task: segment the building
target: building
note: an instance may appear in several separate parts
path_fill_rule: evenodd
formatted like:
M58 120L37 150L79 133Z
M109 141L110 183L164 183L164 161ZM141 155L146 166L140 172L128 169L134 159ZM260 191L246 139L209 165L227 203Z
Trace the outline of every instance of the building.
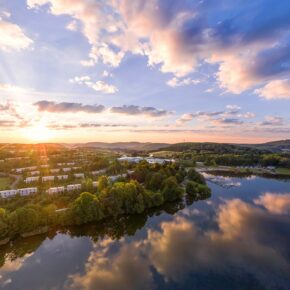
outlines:
M122 162L122 161L126 161L130 163L137 163L145 159L142 157L131 157L123 156L117 159Z
M111 182L115 182L116 180L120 178L128 176L127 175L127 173L123 173L125 174L121 174L112 176L108 176L108 178Z
M30 174L31 176L40 175L40 171L31 171Z
M35 177L37 176L31 176L33 177L28 177L23 181L26 183L30 183L39 181L39 176Z
M98 181L93 181L92 183L93 187L98 187Z
M70 172L71 170L71 168L62 168L62 171L65 172Z
M63 186L59 186L61 187L53 187L48 189L47 192L49 194L54 194L63 193L65 191L65 187Z
M85 178L85 177L84 173L75 173L74 176L76 178Z
M67 191L80 190L81 190L82 186L81 184L70 184L72 185L67 185L67 188L66 186Z
M120 161L125 161L131 163L138 163L144 160L151 164L161 164L161 165L165 163L166 162L175 162L174 160L166 159L157 158L149 157L145 158L141 157L130 157L124 156L117 159Z
M100 169L102 170L92 171L91 174L94 175L98 175L106 172L106 169Z
M52 173L56 173L60 172L60 169L50 169L51 174Z
M26 167L25 170L30 171L32 171L37 170L37 166L29 166L31 167Z
M74 166L75 164L75 162L70 162L65 165L69 166Z
M28 195L37 193L37 188L35 187L31 187L33 188L25 188L19 189L17 190L20 195L23 196L28 196Z
M53 176L46 176L42 177L42 179L43 182L50 181L54 181L55 177Z
M18 193L17 190L3 190L5 191L0 191L0 194L1 198L8 198L14 196Z
M67 180L68 179L68 175L60 175L56 177L58 178L56 179L61 180Z
M37 193L37 188L35 187L31 187L33 188L25 188L12 190L8 190L0 191L0 196L3 198L8 198L14 196L18 194L21 196L28 196L28 195Z
M44 164L39 166L42 168L48 168L50 166L48 164Z

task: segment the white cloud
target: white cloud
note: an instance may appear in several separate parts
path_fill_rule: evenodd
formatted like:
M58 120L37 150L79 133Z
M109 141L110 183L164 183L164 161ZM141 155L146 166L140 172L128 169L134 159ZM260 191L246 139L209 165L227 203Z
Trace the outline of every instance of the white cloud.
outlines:
M184 114L175 122L178 124L184 124L184 123L192 121L195 116L192 114Z
M256 204L264 206L269 212L276 214L285 214L290 213L290 193L288 194L283 194L271 193L267 192L254 201Z
M290 80L286 79L282 79L284 80L275 80L271 81L263 87L259 89L255 90L256 94L257 94L264 98L268 100L283 99L290 99Z
M114 67L118 67L126 54L131 53L146 56L149 65L158 67L162 72L175 74L175 78L166 83L173 87L192 84L198 82L188 78L180 80L176 78L184 77L195 70L201 62L205 61L218 66L216 77L220 87L231 93L238 94L255 87L268 80L269 76L263 75L265 62L261 54L264 50L279 46L282 38L286 38L290 32L281 24L281 28L274 25L270 30L266 24L260 28L265 34L249 39L249 35L257 33L256 29L251 27L247 33L240 33L238 29L232 29L237 23L226 18L215 24L209 24L207 19L212 8L207 6L206 1L200 1L196 4L191 1L181 1L177 5L158 0L134 0L134 4L129 0L116 1L68 0L27 0L28 7L35 9L42 5L49 4L49 12L55 15L70 15L74 21L80 22L82 32L87 39L91 47L88 59L81 62L84 66L92 66L101 60L104 64ZM276 84L279 90L276 94L271 93L271 86L257 92L269 99L280 98L289 98L289 86L281 83ZM274 35L279 29L278 38ZM211 88L205 92L212 92Z
M119 89L115 86L108 84L103 81L99 81L93 82L89 76L79 76L81 77L76 77L72 79L68 80L72 83L80 84L81 85L85 85L90 88L96 91L99 91L108 94L112 94L117 92L118 90Z
M66 27L67 29L73 31L77 31L79 27L78 22L76 20L72 20L74 21L69 22Z
M29 47L32 43L33 41L28 37L27 37L23 31L20 26L4 20L0 18L0 50L6 51L19 50L25 49Z
M175 77L171 78L173 79L168 80L166 84L169 86L174 87L184 86L193 84L195 85L201 82L199 81L201 80L197 80L189 78L180 79Z

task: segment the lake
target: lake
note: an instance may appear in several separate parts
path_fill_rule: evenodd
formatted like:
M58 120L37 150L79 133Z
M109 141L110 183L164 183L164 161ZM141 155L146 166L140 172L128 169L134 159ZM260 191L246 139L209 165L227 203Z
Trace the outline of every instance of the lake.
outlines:
M212 190L212 198L197 201L187 198L181 202L169 204L162 208L153 210L141 215L120 218L118 221L108 221L104 224L90 225L53 231L47 235L19 240L10 245L0 248L0 288L17 290L76 289L118 290L177 289L183 290L192 289L231 289L252 290L267 289L290 289L290 181L267 179L259 177L237 178L227 178L219 177L218 180L211 178L208 183Z

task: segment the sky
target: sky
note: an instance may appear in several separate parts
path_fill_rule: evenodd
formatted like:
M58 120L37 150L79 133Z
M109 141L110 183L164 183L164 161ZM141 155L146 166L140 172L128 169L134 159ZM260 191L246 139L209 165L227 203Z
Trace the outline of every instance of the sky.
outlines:
M96 141L109 142L130 141L171 143L197 141L241 143L257 143L290 138L290 1L280 0L92 0L0 0L0 142L23 143L48 142L83 142Z

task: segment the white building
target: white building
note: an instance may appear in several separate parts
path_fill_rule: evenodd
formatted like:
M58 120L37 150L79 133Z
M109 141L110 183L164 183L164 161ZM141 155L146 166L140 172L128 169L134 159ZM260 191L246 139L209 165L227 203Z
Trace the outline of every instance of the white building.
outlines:
M75 173L74 176L76 178L84 178L85 177L84 173Z
M51 174L52 173L56 173L60 172L60 169L50 169Z
M82 186L81 184L70 184L72 185L67 185L67 188L66 186L67 191L80 190L81 190Z
M56 179L61 180L67 180L68 179L68 175L60 175L56 177L58 178Z
M126 161L130 163L138 163L144 160L151 164L164 164L166 162L176 162L173 160L167 159L155 158L151 157L147 158L141 157L130 157L124 156L117 159L122 162L122 161Z
M31 171L37 170L37 166L29 166L31 167L27 167L24 169Z
M71 170L71 168L62 168L62 171L65 172L70 172Z
M37 193L37 188L35 187L31 187L33 188L25 188L19 189L17 190L20 195L23 196L27 196L31 194Z
M106 169L100 169L102 170L92 171L91 174L94 175L98 175L106 172Z
M53 187L48 189L47 192L48 194L52 194L63 193L65 191L65 187L63 186L59 186L61 187Z
M98 187L98 181L93 181L92 183L93 187Z
M42 168L48 168L50 166L48 164L44 164L39 166Z
M39 181L39 176L35 177L37 176L31 176L33 177L28 177L24 180L26 184L27 183L35 182Z
M1 198L8 198L14 196L18 193L17 190L3 190L5 191L0 191L0 194Z
M75 164L75 162L70 162L65 165L69 166L74 166Z
M14 196L18 194L20 194L20 196L27 196L31 194L37 193L37 188L35 187L31 188L25 188L12 190L8 190L0 191L0 196L3 198L8 198Z
M15 171L17 173L21 173L25 171L25 168L16 168Z
M122 161L126 161L130 163L137 163L145 159L142 157L131 157L123 156L117 159L122 162Z
M125 174L121 174L112 176L108 176L108 179L112 182L116 181L118 178L125 177L127 176L127 173L123 173Z
M43 182L50 181L54 181L55 177L53 176L46 176L42 177L42 179Z
M38 170L34 171L31 171L30 174L31 176L40 175L40 171L36 171Z

